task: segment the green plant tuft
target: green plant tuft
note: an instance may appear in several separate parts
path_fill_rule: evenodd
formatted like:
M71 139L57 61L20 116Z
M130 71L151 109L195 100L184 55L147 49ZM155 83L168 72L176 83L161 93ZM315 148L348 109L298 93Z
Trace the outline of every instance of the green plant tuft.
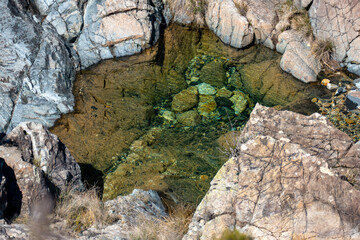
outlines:
M252 240L254 239L250 236L240 232L236 230L233 231L229 230L225 230L220 238L216 240Z

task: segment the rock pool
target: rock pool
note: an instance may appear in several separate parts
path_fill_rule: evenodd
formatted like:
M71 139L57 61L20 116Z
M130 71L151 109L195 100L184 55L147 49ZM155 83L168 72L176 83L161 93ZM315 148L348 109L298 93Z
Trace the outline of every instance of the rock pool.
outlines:
M78 73L73 92L76 99L74 112L62 116L51 130L65 143L81 166L85 181L90 185L96 185L102 188L104 200L113 198L120 194L128 194L135 188L159 190L176 202L190 203L195 206L208 190L210 181L226 159L220 148L226 148L226 140L220 147L218 139L230 130L239 130L245 124L253 106L257 102L280 109L287 109L307 114L317 110L316 105L311 102L312 97L324 94L319 86L304 84L285 73L279 68L280 54L261 46L254 46L240 50L224 45L210 30L172 25L165 30L161 39L155 46L138 55L105 61Z

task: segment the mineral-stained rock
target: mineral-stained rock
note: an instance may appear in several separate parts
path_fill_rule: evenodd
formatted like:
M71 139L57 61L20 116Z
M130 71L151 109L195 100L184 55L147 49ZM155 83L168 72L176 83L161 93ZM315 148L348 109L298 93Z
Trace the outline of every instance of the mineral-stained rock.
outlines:
M312 52L309 41L307 40L294 30L286 31L280 34L278 38L278 43L276 47L279 52L283 54L280 64L281 68L285 71L291 74L298 79L306 83L311 82L317 81L317 76L321 69L321 65Z
M36 23L24 7L25 1L1 1L0 4L0 60L0 132L8 132L21 122L29 120L41 122L47 126L52 125L57 118L63 113L71 112L74 102L73 96L71 92L72 88L72 82L75 76L74 64L71 58L71 54L69 49L65 44L63 39L58 35L53 27L45 23L41 25Z
M207 24L210 29L225 43L238 48L244 47L248 45L253 41L254 35L253 30L249 23L247 19L239 13L233 1L231 0L218 1L216 0L211 0L208 4L208 6L205 18Z
M100 61L99 60L135 54L152 45L158 40L160 33L160 24L162 20L161 10L154 5L149 4L147 0L130 0L124 1L100 0L89 0L84 10L84 26L82 32L75 44L75 50L77 50L81 60L81 66L85 68Z
M188 110L192 108L197 105L198 101L198 99L196 87L191 87L189 88L184 90L174 96L172 103L172 110L180 113Z
M197 109L200 115L205 117L209 117L209 114L215 111L217 107L216 100L215 102L215 97L210 95L200 95L198 107Z
M231 107L235 110L235 114L238 115L244 111L249 104L248 100L247 100L246 96L243 92L239 91L234 91L234 95L230 98L230 100L234 105Z
M347 135L333 127L326 118L318 114L314 114L308 117L287 111L281 112L257 105L240 137L244 139L238 150L236 157L231 158L220 170L212 182L210 189L198 207L195 213L187 235L182 239L213 239L218 236L226 229L237 229L246 233L257 239L302 239L306 238L327 239L360 239L360 229L359 224L360 218L359 203L360 199L359 176L353 175L353 179L348 178L347 168L351 168L353 172L360 173L360 147L356 146Z
M360 2L356 0L344 0L340 1L334 0L314 0L310 8L309 13L311 23L314 34L317 39L328 40L333 41L335 53L334 56L337 61L343 62L347 65L349 70L359 75L360 73L360 56L358 53L360 49L360 31L359 33L360 23L359 13L360 11Z
M12 132L7 135L7 138L18 145L23 157L24 161L33 164L43 170L46 175L53 184L60 189L63 190L71 185L73 188L80 190L84 188L81 179L81 172L79 166L71 155L67 147L61 142L57 136L51 133L41 124L32 122L23 122L16 127Z

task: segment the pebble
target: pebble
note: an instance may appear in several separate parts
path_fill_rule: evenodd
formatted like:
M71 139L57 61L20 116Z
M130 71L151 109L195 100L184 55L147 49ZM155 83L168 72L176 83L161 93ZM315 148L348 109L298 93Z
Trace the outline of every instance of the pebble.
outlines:
M353 82L357 89L360 89L360 78L358 78L353 81Z
M197 85L197 89L198 87L199 94L206 95L212 95L216 94L216 91L214 87L213 88L210 84L204 83L200 83L202 84Z
M343 93L346 93L348 91L343 87L339 87L336 91L335 96L337 96Z
M339 86L335 84L329 83L325 86L330 90L334 90L339 88Z

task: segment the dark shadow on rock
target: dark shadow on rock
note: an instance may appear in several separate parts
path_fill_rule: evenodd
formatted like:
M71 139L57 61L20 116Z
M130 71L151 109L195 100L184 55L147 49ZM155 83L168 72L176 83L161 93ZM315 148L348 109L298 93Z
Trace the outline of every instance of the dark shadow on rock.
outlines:
M99 197L103 197L102 196L104 185L104 179L103 181L104 176L103 172L95 168L90 164L84 163L78 163L80 167L81 170L82 180L84 183L86 188L88 189L93 187L97 188L101 196Z
M3 173L6 179L7 204L7 205L4 211L4 218L7 223L11 223L20 213L22 204L22 200L23 196L17 183L17 182L13 169L8 166L3 158L0 158L0 159L3 163Z

